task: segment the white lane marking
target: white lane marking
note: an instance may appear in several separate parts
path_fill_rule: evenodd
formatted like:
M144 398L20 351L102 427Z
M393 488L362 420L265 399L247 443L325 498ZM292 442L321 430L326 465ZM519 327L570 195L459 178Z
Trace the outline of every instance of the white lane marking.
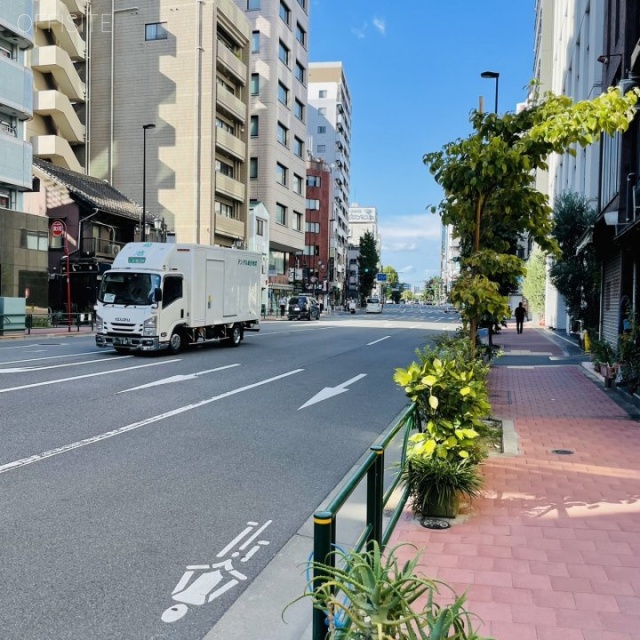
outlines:
M38 349L40 350L35 350L27 351L27 353L39 353L46 352L46 350L42 349Z
M20 367L5 369L0 369L0 373L12 373L33 372L66 367L79 366L96 363L108 363L112 362L117 358L99 358L101 359L91 360L85 362L67 363L53 365L34 367ZM134 356L118 356L117 359L127 358L131 358Z
M35 383L4 389L0 389L0 393L4 393L31 388L56 384L77 380L99 376L119 373L123 371L132 370L172 363L179 362L181 359L172 359L161 362L139 365L112 370L104 372L99 372L78 376Z
M214 397L168 411L102 434L85 439L5 464L0 466L0 474L35 463L54 456L102 441L142 427L186 412L234 395L287 377L303 371L305 369L297 369L286 373L229 391Z
M118 394L149 388L161 385L174 383L188 380L197 379L198 376L210 373L216 372L239 366L241 365L237 363L199 372L191 373L193 374L182 374L159 380L143 385L119 391Z
M374 345L387 339L391 337L391 336L388 335L372 342L368 343L366 343L366 346L369 346Z
M44 360L78 357L91 355L95 356L101 353L97 351L93 351L91 352L86 352L75 354L67 354L35 358L25 359L3 362L2 365L13 364L18 364L28 362Z
M309 406L345 392L349 390L347 387L351 384L365 377L368 374L360 374L335 387L325 387L297 410L300 410Z

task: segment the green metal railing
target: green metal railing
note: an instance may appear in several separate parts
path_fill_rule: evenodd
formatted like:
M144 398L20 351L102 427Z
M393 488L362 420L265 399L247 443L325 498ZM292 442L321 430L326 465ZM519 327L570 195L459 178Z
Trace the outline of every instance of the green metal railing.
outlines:
M336 519L340 510L366 476L366 523L363 531L354 546L355 550L371 549L375 540L382 550L387 544L400 517L408 497L408 489L405 489L385 528L383 530L383 511L400 481L400 470L405 465L407 442L411 431L417 427L417 418L415 405L411 405L401 415L397 422L382 439L379 443L371 447L371 451L347 483L325 509L314 513L314 542L313 557L319 562L335 568L336 530ZM389 488L384 493L383 480L385 451L389 445L404 428L400 468ZM313 609L312 640L324 640L327 630L325 622L326 612ZM313 572L313 585L318 585L326 580L326 574L316 565Z
M94 327L94 314L89 312L68 314L63 312L54 312L46 314L35 314L31 313L23 314L8 314L0 315L0 335L4 335L12 333L26 333L29 335L38 331L53 328L66 328L68 333L75 329L78 333L82 326L90 326L92 332Z

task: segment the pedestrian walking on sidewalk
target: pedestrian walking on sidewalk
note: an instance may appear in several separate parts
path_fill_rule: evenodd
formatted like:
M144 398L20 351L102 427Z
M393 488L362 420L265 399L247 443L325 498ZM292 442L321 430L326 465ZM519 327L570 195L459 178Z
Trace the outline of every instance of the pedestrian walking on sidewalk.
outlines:
M285 313L285 309L287 301L286 297L285 296L281 296L279 301L280 311L280 318L284 317Z
M526 312L522 302L520 302L514 313L516 321L516 325L517 333L520 334L523 332L523 323L525 318Z

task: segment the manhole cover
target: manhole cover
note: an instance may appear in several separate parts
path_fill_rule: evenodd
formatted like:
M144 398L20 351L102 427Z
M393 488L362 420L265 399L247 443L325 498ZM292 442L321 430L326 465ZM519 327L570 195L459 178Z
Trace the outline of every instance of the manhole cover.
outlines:
M566 449L555 449L551 451L551 452L555 454L562 455L570 455L574 453L574 451Z
M426 518L422 518L420 522L422 526L426 528L431 529L441 530L450 528L450 524L448 521L436 518L424 517Z

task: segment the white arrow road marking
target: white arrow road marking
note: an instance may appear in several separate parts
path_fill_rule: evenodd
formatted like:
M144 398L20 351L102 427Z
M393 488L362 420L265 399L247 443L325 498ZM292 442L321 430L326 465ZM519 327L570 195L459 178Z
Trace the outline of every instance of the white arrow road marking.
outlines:
M81 447L96 443L165 419L206 405L233 395L273 382L304 371L304 369L297 369L286 373L229 391L214 397L168 411L99 435L88 438L25 458L8 463L0 466L0 474L41 461L47 458L77 449Z
M387 335L387 336L366 344L366 346L370 346L376 344L385 340L391 337L392 336Z
M37 367L21 367L5 369L0 369L0 373L17 373L41 371L51 369L84 365L96 363L112 363L115 359L130 358L134 356L120 356L116 358L101 358L84 362L66 363Z
M326 387L318 393L298 409L299 410L314 404L345 392L349 390L347 387L352 384L365 377L368 374L359 374L353 378L335 387Z
M47 381L3 389L0 389L0 393L5 393L30 388L55 384L93 377L118 373L124 371L144 368L178 362L181 360L179 359L166 360L166 361L117 369L104 372L100 372L66 378Z
M163 379L143 385L117 392L120 393L125 393L131 391L135 391L156 386L189 380L196 379L198 376L239 366L241 365L239 363L219 367L214 369L188 374L182 374Z

